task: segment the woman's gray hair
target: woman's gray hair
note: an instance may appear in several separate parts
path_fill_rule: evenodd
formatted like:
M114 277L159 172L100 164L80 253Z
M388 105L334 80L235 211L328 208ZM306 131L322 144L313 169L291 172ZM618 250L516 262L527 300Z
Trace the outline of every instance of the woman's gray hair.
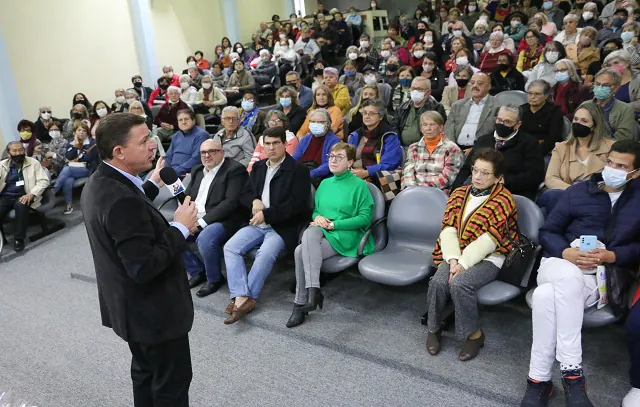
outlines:
M491 33L489 37L491 39L498 38L502 41L504 41L504 33L501 31L495 31Z
M379 116L382 121L386 116L387 112L387 110L384 104L381 100L377 99L367 99L362 103L361 108L362 109L366 107L373 107L376 109Z
M323 108L317 108L309 113L309 118L316 114L321 114L325 117L325 121L328 125L330 128L332 124L331 116L327 109Z
M454 77L462 72L467 72L469 76L469 80L473 75L474 73L470 66L471 65L457 65L454 71Z
M347 55L352 52L358 53L358 47L351 45L353 46L349 46L346 50L346 53Z
M445 121L443 117L436 111L426 111L420 115L420 125L426 119L430 119L435 122L439 125L444 125Z
M633 22L628 22L624 24L623 23L622 29L624 29L631 26L636 36L640 33L640 23L635 21L631 21Z
M128 95L132 95L138 98L139 96L137 92L134 88L129 88L125 90L125 96Z
M529 89L533 86L537 86L542 88L543 96L548 97L551 91L551 87L549 83L546 81L542 79L538 79L532 81L527 89Z
M478 19L480 20L477 20L473 27L474 29L480 27L478 26L483 26L488 29L489 26L487 22L486 22L482 19Z
M293 104L298 105L298 97L297 93L299 93L291 87L289 86L281 86L276 92L276 101L279 102L280 98L281 98L283 93L287 93L290 95Z
M503 110L515 113L516 115L517 121L521 121L522 117L522 110L520 106L513 104L505 104L500 107L500 110Z
M238 108L235 106L227 106L223 108L221 113L223 114L226 113L231 113L235 114L238 118L240 117L240 113Z
M271 119L273 115L276 115L281 122L282 122L285 129L287 129L289 124L289 120L287 116L283 111L275 109L268 111L267 115L265 117L267 122Z
M185 74L181 74L179 77L179 83L185 81L186 81L191 84L192 80L190 76L191 75Z
M563 63L566 65L569 77L569 79L573 82L580 84L582 80L578 74L577 69L574 63L569 59L565 58L558 61L554 64L554 68L558 68L558 64Z
M598 18L597 17L598 8L596 3L594 2L588 2L584 4L583 9L585 11L592 10L590 11L594 12L594 17Z
M141 102L137 100L133 102L129 105L129 111L134 108L139 108L143 110L144 113L144 107L143 107Z
M606 56L603 62L605 65L610 61L613 59L618 59L624 62L628 65L630 65L631 57L630 53L628 51L621 49L622 50L617 50L612 52Z
M575 14L567 14L563 19L563 23L567 23L569 21L579 21L579 17Z
M261 57L265 55L270 56L271 54L269 50L265 49L261 49L259 53L259 54Z
M47 111L51 112L52 110L51 106L45 106L47 105L39 107L39 112L38 110L39 115L42 111Z
M588 147L590 151L595 151L599 150L604 140L609 138L609 134L607 129L607 125L605 121L604 112L602 107L592 101L585 101L575 110L583 109L587 110L592 117L594 125L592 132L592 137L589 143ZM566 142L569 146L577 142L577 138L570 132Z

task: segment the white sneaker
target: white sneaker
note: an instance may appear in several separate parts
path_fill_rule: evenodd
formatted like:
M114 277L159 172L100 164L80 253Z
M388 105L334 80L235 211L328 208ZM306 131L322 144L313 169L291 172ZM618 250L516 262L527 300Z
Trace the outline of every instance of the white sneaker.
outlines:
M627 394L624 398L622 402L622 407L640 407L640 389L636 388L632 388Z

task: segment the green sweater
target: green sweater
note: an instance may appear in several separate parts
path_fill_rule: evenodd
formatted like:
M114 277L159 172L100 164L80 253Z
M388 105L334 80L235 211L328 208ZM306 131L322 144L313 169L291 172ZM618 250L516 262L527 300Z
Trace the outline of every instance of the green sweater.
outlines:
M324 217L333 222L334 226L332 230L323 230L324 235L331 245L340 255L348 257L357 257L358 246L367 229L371 223L374 202L365 181L353 175L349 170L344 173L323 180L318 189L315 196L315 206L312 219L319 215ZM364 255L372 254L374 247L373 239L370 235L364 249Z

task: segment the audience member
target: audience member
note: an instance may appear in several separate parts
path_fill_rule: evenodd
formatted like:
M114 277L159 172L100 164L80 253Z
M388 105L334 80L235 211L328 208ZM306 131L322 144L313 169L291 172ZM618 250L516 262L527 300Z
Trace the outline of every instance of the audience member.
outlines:
M15 215L13 222L13 247L16 252L24 251L26 234L28 224L29 208L35 209L40 206L43 193L50 183L46 171L36 159L26 156L22 142L12 141L7 144L6 150L8 157L0 162L0 226L4 221L5 217L14 209Z
M295 152L299 143L298 139L293 132L288 129L290 126L289 120L287 116L283 111L274 109L268 112L266 116L267 129L274 127L282 127L286 129L286 152L292 156ZM268 158L264 146L263 137L261 136L258 140L257 144L250 162L247 169L250 173L255 162Z
M299 104L297 93L293 87L287 86L283 86L278 89L276 93L276 102L277 104L276 109L283 112L286 115L288 124L284 127L295 135L300 130L306 118L306 111Z
M614 15L611 19L609 26L605 25L603 28L598 31L597 44L598 48L602 46L604 42L613 39L620 39L622 31L622 25L628 20L629 14L628 10L624 8L617 8Z
M148 106L151 107L157 104L165 103L166 99L166 95L168 88L170 85L170 79L167 78L163 76L157 79L157 86L151 93L147 102Z
M603 29L603 22L598 17L598 5L594 2L588 2L583 5L583 10L578 23L578 27L582 28L591 27L597 30Z
M203 52L199 50L195 51L194 55L196 62L197 68L203 70L208 70L210 69L210 65L208 60L204 58Z
M194 104L196 100L198 91L194 85L191 78L189 74L184 74L179 76L179 81L181 92L180 99L186 103L190 106Z
M27 157L32 157L34 153L34 150L37 139L35 135L35 124L28 120L24 119L19 122L17 126L17 130L19 135L21 144L25 150Z
M491 81L491 88L490 92L492 95L496 95L501 92L515 90L524 91L525 79L522 73L516 69L513 63L513 55L510 53L506 53L498 56L498 65L495 71L490 75Z
M604 114L610 136L617 140L631 140L635 138L637 124L635 120L632 107L628 104L620 101L616 99L616 93L620 87L622 78L620 74L616 69L610 68L604 68L595 75L594 82L593 93L596 100L604 109Z
M101 119L112 113L112 109L102 100L97 100L94 105L94 113L91 114L89 119L90 125L90 133L91 137L95 138L95 133L98 125ZM125 106L123 104L121 107Z
M530 83L536 80L541 79L546 81L553 87L556 83L554 68L554 65L558 60L567 58L566 52L564 46L560 43L556 41L551 41L545 45L544 60L541 60L533 69L528 79L524 89L528 89Z
M544 60L543 55L544 46L541 42L540 34L532 29L530 29L525 32L524 39L526 43L526 47L521 51L520 50L517 65L517 70L528 76L537 64Z
M315 90L314 93L313 103L307 112L307 116L303 124L297 133L298 140L300 139L310 132L310 114L315 110L319 108L323 108L327 110L331 117L331 127L333 131L341 140L344 138L343 129L344 124L343 115L341 111L334 103L333 95L328 87L320 84Z
M303 85L300 76L297 72L293 71L286 74L286 85L291 87L297 91L299 95L297 95L300 107L305 111L309 109L313 103L313 94L312 90L308 87Z
M634 70L632 73L631 64L631 55L625 50L618 50L607 55L604 60L604 66L616 70L621 76L621 82L615 94L615 98L622 102L631 103L635 110L640 110L640 108L635 109L638 99L640 88L640 78Z
M394 126L400 135L403 146L408 146L420 140L420 117L423 112L430 111L437 111L442 117L446 117L445 108L439 103L431 95L430 81L420 75L413 79L410 90L410 99L398 107L396 111L396 121Z
M223 128L217 132L214 137L219 139L223 147L226 158L232 159L247 167L255 149L255 139L251 132L240 126L240 112L238 108L234 106L223 107L221 120Z
M447 119L445 126L445 135L451 140L457 143L466 153L474 144L478 135L492 134L495 128L495 123L494 119L499 107L498 103L493 96L489 95L490 85L490 80L489 76L483 73L476 73L471 78L468 85L471 89L471 98L459 100L452 104L451 112Z
M557 34L554 40L560 42L566 47L572 44L577 44L579 40L579 35L582 29L578 27L579 17L575 14L569 14L563 17L564 26L563 24L564 30Z
M627 317L626 326L627 340L631 366L629 371L630 383L632 387L623 400L621 407L634 407L640 405L640 379L639 381L640 368L639 364L640 360L638 353L640 346L640 315L638 312L639 308L637 299L640 295L636 289L631 308Z
M404 164L401 184L402 189L414 186L422 186L433 187L443 190L447 195L465 159L464 154L456 144L445 137L442 132L444 127L444 119L438 112L428 111L420 114L420 130L423 136L418 142L411 144L407 153L407 158Z
M343 116L347 113L351 106L351 100L349 94L348 88L344 85L338 83L339 75L337 69L333 68L324 68L324 85L328 87L332 92L333 97L335 105L340 109Z
M582 102L591 99L591 91L585 86L581 86L581 81L576 68L572 61L568 59L564 59L557 61L554 67L556 84L553 88L553 101L561 110L564 116L571 120L576 109Z
M122 112L126 103L125 90L122 88L120 88L115 90L115 100L113 104L111 106L111 111L116 112ZM94 104L94 109L97 110L97 108Z
M241 103L240 116L240 126L253 134L256 139L265 130L265 119L266 113L258 108L257 101L256 92L252 90L245 92Z
M375 67L377 67L379 58L379 54L376 48L372 43L369 35L363 33L359 39L359 58L364 58L368 64L370 64Z
M447 115L450 114L453 103L459 100L471 97L471 90L469 82L474 73L470 65L460 65L455 68L454 74L455 84L446 86L442 95L442 104Z
M138 95L139 100L146 103L150 97L151 93L152 93L152 89L143 85L143 79L140 75L136 75L131 78L131 81L134 89Z
M379 91L377 85L364 85L364 86L359 93L360 96L357 103L351 109L344 119L347 129L348 135L355 131L361 128L363 124L361 109L363 102L369 99L379 99Z
M262 49L259 54L260 56L260 60L256 68L252 73L254 77L255 82L259 85L265 85L272 84L274 80L278 75L278 68L276 65L275 61L272 60L270 52L268 50Z
M476 153L481 149L487 148L494 149L502 153L504 160L503 184L511 193L524 196L533 200L537 193L539 185L543 182L545 165L544 158L540 144L537 139L521 131L522 115L520 107L512 104L500 106L495 122L495 131L485 134L478 138L472 150L460 171L453 185L453 189L463 185L467 185L473 178L472 166L474 153Z
M504 34L499 31L495 31L490 35L490 39L489 41L490 45L489 49L481 54L478 60L478 67L483 73L490 74L495 71L499 63L498 56L507 54L511 55L511 51L505 48L504 43Z
M245 70L244 62L240 60L237 60L233 63L234 71L231 75L225 90L229 102L231 103L236 102L242 98L245 91L251 90L255 90L255 81L253 76Z
M263 137L268 159L255 163L240 198L240 204L251 211L252 216L248 225L231 237L224 247L224 255L231 301L225 311L231 315L223 322L232 325L254 309L261 290L276 260L286 250L292 253L297 245L300 228L308 221L310 214L308 204L310 192L309 171L285 152L286 135L285 129L280 127L266 129ZM248 274L243 255L255 247L258 251Z
M48 170L52 178L56 178L66 164L66 154L67 140L61 136L61 125L58 121L54 121L49 128L49 136L52 140L48 143L43 145L42 155L43 154L44 158L40 164Z
M174 86L179 87L179 75L175 74L172 66L170 65L164 65L162 68L163 76L171 81L169 86Z
M547 82L543 80L536 80L531 83L527 91L528 102L522 106L522 124L520 131L533 137L540 142L543 155L550 154L556 143L562 141L562 134L564 127L563 111L549 98L551 92L551 88Z
M198 220L187 240L196 242L202 260L189 248L182 254L186 270L189 276L189 289L204 284L195 294L199 297L205 297L217 291L227 282L222 274L223 246L229 237L234 235L246 222L248 211L239 205L239 197L248 178L245 167L231 159L225 159L223 149L218 139L204 140L198 147L198 154L202 162L190 169L191 181L184 192L196 204Z
M191 168L198 164L200 160L199 149L201 144L209 138L209 134L203 129L196 125L194 112L188 108L177 112L178 131L171 137L171 144L165 156L165 165L174 169L178 175L183 176L191 171Z
M285 325L290 328L302 324L308 313L322 307L324 298L320 288L320 272L323 260L338 255L355 258L372 253L374 248L373 238L370 234L362 249L358 248L371 222L374 202L366 183L354 175L350 170L356 155L354 146L341 142L332 147L327 158L329 170L333 176L324 180L315 194L315 204L310 225L304 232L300 243L294 251L296 282L296 292L293 313Z
M329 154L333 145L341 141L332 131L331 122L331 115L326 109L318 108L309 113L309 122L310 133L301 138L295 152L292 157L301 163L310 170L311 183L317 187L320 183L320 181L330 175L328 159Z
M636 21L625 23L622 27L622 32L620 37L623 42L623 49L629 53L630 57L630 66L636 67L640 65L640 45L638 42L638 37L640 34L640 23Z
M385 119L387 112L384 104L378 99L365 100L362 106L363 127L349 135L348 142L356 148L356 159L352 167L353 174L360 178L377 182L377 171L393 171L399 169L402 164L402 147L397 133L394 128L387 123Z
M485 44L490 40L489 24L484 19L480 19L474 24L473 33L470 37L473 47L473 51L480 52L484 48Z
M524 37L527 27L528 18L523 12L519 11L515 11L508 15L505 19L504 23L506 27L504 34L510 38L516 43L519 43Z
M157 131L158 135L163 142L171 139L171 138L178 128L177 115L178 111L186 109L190 109L189 105L180 99L180 89L174 86L170 86L167 91L167 101L162 106L155 117L154 122L158 127Z
M78 122L84 122L88 126L90 126L89 117L89 111L83 104L79 103L72 108L71 113L71 118L64 123L63 128L63 137L68 141L73 139L74 127Z
M441 100L444 87L447 85L445 77L445 73L438 68L438 59L435 53L431 52L425 52L424 62L422 67L423 71L419 76L429 79L432 96L437 100Z
M215 87L221 89L226 89L229 79L228 75L224 70L224 64L219 61L212 63L211 69L210 76Z
M196 113L196 121L199 127L204 129L205 127L207 116L212 115L219 115L221 111L221 108L227 104L227 98L224 91L220 88L214 85L212 78L209 76L204 76L202 79L202 86L198 93L193 107Z
M312 37L312 31L307 27L300 30L299 38L293 47L294 51L298 53L303 62L303 66L308 65L312 61L316 59L321 50L319 46L316 42Z
M556 27L561 27L563 24L563 20L565 16L565 12L560 8L552 1L548 1L545 3L543 3L543 14L547 17L549 21L554 23Z
M574 63L579 71L579 75L587 75L588 68L591 63L600 61L600 50L594 46L595 40L598 32L592 27L585 27L580 33L577 41L566 46L567 57Z
M397 111L398 107L410 99L410 90L411 84L414 78L415 78L415 74L412 68L408 66L404 66L399 69L398 74L398 78L399 84L393 89L392 99L391 103L393 111Z
M80 104L84 106L87 110L87 112L91 112L93 110L93 106L89 101L85 94L81 93L77 93L73 96L72 103L72 107L76 106L74 105Z
M533 293L532 304L533 337L527 389L523 399L522 405L547 405L553 386L551 381L555 359L559 361L567 405L586 406L593 405L588 399L582 364L581 334L585 310L596 306L600 298L596 274L605 265L608 279L628 273L636 272L638 265L637 247L640 222L637 212L640 202L640 186L636 179L640 174L640 147L636 141L624 140L614 143L608 156L603 172L592 175L589 180L568 187L562 196L563 204L557 205L549 215L540 231L539 240L544 252L537 275L538 286ZM581 252L579 240L582 235L596 235L598 240L597 248L587 252ZM621 298L607 292L609 306L626 308L627 304L620 304ZM626 292L630 287L620 286L621 292Z
M36 138L44 144L50 143L52 139L49 134L50 127L54 122L58 122L60 120L57 118L52 116L52 110L50 106L43 106L39 108L39 114L38 119L34 122L35 128L35 132Z
M364 78L362 74L357 71L357 63L352 60L347 60L344 65L343 71L344 73L339 79L339 83L346 86L351 96L355 94L356 90L364 86Z
M74 140L68 143L65 155L67 163L58 176L53 189L56 194L62 190L66 205L64 213L66 215L73 212L72 197L72 193L74 181L78 179L88 177L97 166L99 162L99 158L95 140L89 136L89 128L84 122L79 122L74 127Z
M397 86L399 80L398 77L398 71L401 67L401 63L398 57L392 54L387 60L385 66L384 72L381 79L383 83L390 85L393 89L393 87ZM362 69L372 70L372 66L368 66ZM376 77L380 74L379 70L375 71Z
M517 224L516 205L511 193L501 181L507 174L503 157L497 150L483 149L474 154L471 168L473 173L471 185L453 191L447 203L442 223L443 227L433 253L433 259L438 268L430 283L427 295L428 319L427 351L432 355L437 355L441 349L442 324L446 307L451 298L455 312L455 329L458 336L466 340L459 353L460 361L469 361L477 356L485 341L485 335L480 327L476 291L485 285L496 279L508 253L512 248L511 240L517 240ZM477 210L481 205L482 211Z

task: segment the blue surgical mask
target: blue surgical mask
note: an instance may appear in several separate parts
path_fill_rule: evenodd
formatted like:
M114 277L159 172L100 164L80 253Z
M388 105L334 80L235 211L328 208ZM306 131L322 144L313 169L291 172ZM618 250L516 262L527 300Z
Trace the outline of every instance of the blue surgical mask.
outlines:
M620 37L624 43L628 43L629 42L633 39L634 36L634 32L630 31L625 32L621 33Z
M245 111L249 111L253 110L255 105L253 101L251 101L243 100L241 104L242 109Z
M612 22L612 26L616 28L620 28L624 23L626 20L625 18L621 17L615 17Z
M279 102L282 107L289 107L292 103L292 99L290 98L280 98Z
M556 81L561 83L567 81L569 78L569 76L567 72L557 72L556 71L555 76Z
M602 172L602 176L604 181L607 186L611 188L618 189L624 186L628 182L627 178L628 174L635 172L636 170L629 172L607 166L605 166Z
M309 127L311 132L314 136L320 136L324 134L325 130L325 125L320 123L310 123Z
M598 85L594 85L593 90L594 95L596 99L600 100L604 100L608 98L610 95L611 91L611 87L609 86Z
M345 76L350 77L355 76L356 72L357 71L351 71L345 70L344 72Z
M410 78L401 78L403 79L399 79L399 84L403 87L408 87L411 85L412 81L412 79Z
M546 10L550 10L553 6L553 2L551 1L545 1L543 4L543 8Z

